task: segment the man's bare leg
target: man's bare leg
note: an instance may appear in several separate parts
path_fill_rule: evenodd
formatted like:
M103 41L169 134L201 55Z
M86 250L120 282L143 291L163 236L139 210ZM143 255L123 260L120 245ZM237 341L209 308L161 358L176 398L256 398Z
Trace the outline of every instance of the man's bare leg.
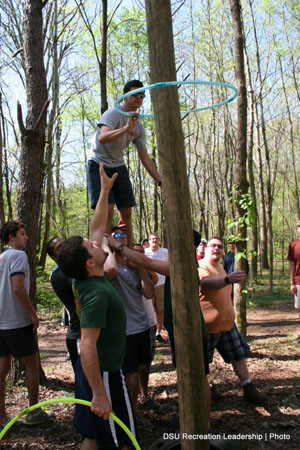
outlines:
M29 402L31 406L38 403L39 397L39 363L38 354L34 352L34 354L21 358L21 360L25 366L25 381L28 392Z
M241 360L232 362L232 364L234 371L238 377L241 382L246 381L248 378L249 380L249 374L245 358Z
M5 410L5 396L6 378L10 370L11 364L11 357L12 356L9 355L2 357L0 359L0 423L1 425L7 422L8 418L8 417Z
M108 213L106 229L106 234L110 235L111 234L112 224L112 220L114 212L114 208L115 204L113 203L109 203L108 206Z
M132 217L132 208L130 207L120 207L119 210L120 219L125 225L126 230L127 234L127 243L128 247L133 248L133 236Z
M98 447L95 439L84 438L84 439L81 445L81 450L98 450Z
M134 373L127 373L125 377L132 405L132 407L135 413L136 408L138 392L139 388L139 376L138 372Z

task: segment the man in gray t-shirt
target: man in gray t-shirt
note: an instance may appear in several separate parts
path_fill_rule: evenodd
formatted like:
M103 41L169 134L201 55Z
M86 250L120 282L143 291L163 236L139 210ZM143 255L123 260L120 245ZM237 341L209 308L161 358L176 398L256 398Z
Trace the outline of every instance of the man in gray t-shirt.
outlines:
M142 295L148 298L152 298L154 294L154 289L152 281L146 270L140 267L128 264L128 262L120 253L124 245L127 245L127 235L121 228L113 227L113 235L120 244L115 253L117 265L117 274L114 268L107 271L107 275L120 296L124 304L127 318L126 338L127 346L123 364L123 368L133 407L136 407L137 398L139 387L139 372L143 364L149 364L151 360L150 327L148 317L144 305Z
M93 137L92 141L91 156L88 162L87 172L89 195L90 193L91 207L95 209L101 188L99 178L99 163L102 162L108 177L117 172L118 176L109 195L109 207L106 233L110 234L112 218L115 203L119 211L120 222L124 224L126 228L128 236L128 243L132 247L133 239L131 213L132 207L136 205L131 184L123 156L123 152L131 142L135 145L142 163L148 172L159 185L161 184L161 177L153 161L149 156L146 148L145 131L143 126L137 116L127 116L114 109L109 109L102 115L98 124L97 131ZM145 92L140 92L129 96L124 99L124 105L119 107L124 111L134 113L141 107L145 96ZM131 80L125 85L123 90L124 94L144 86L139 80Z
M39 383L39 363L36 340L34 334L39 325L39 320L29 297L30 270L27 256L24 250L28 239L22 222L16 221L10 221L3 224L0 230L0 239L5 245L5 251L0 254L0 430L9 420L5 410L5 382L10 369L12 356L21 360L25 366L26 376L25 380L28 392L30 406L38 403ZM27 414L24 423L28 425L33 425L47 422L50 417L48 413L40 408Z

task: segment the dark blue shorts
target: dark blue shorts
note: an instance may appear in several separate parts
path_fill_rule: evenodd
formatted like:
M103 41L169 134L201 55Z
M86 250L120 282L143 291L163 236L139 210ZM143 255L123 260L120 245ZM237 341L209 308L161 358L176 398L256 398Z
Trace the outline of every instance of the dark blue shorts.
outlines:
M115 203L118 209L125 207L132 207L136 205L131 182L129 178L129 174L126 166L124 165L113 168L104 168L106 174L110 177L117 172L118 176L115 181L112 188L109 193L108 203ZM99 169L99 164L93 160L89 160L87 166L87 180L89 193L91 204L91 208L95 209L99 196L101 188Z
M135 373L139 371L139 364L150 364L152 355L151 350L150 332L150 328L142 332L126 336L127 346L122 369L125 374L130 373Z
M19 359L23 357L29 356L36 353L38 349L33 331L33 325L29 325L29 326L21 328L8 330L0 330L0 357L6 356L10 354Z
M212 363L214 351L216 348L226 363L230 363L248 358L249 357L250 347L245 341L234 323L234 324L231 330L227 332L213 333L207 333L207 340L208 348L209 362Z
M114 449L121 449L125 444L131 449L135 449L129 438L122 428L111 419L106 420L92 413L89 407L80 404L76 404L75 412L73 422L83 436L90 439L95 439L99 449L104 448L107 450ZM111 404L114 413L130 430L136 436L135 427L135 421L125 380L122 370L114 372L101 372L102 377L107 396ZM84 373L79 356L77 360L75 371L75 397L83 400L92 401L92 392Z

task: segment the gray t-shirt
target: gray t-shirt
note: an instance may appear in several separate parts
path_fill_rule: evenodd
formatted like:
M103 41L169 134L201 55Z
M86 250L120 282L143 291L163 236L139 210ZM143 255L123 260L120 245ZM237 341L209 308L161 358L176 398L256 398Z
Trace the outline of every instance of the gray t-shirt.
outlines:
M0 256L0 328L1 330L22 328L28 326L32 323L29 313L24 308L16 296L12 288L11 277L13 275L20 274L24 274L24 282L27 292L29 292L30 282L30 271L27 254L23 251L13 249L4 251Z
M91 159L98 163L102 161L104 167L111 168L117 167L125 165L123 152L132 141L138 150L142 150L146 149L146 141L144 128L139 119L133 131L133 135L127 133L115 141L105 144L101 144L98 139L100 131L100 126L105 125L113 130L118 129L126 125L128 117L114 109L109 109L102 115L98 124L97 131L93 137L91 143L91 152L90 159ZM119 106L120 109L124 110L124 106Z
M126 335L130 335L140 333L150 328L147 313L144 306L142 295L141 280L138 271L122 265L118 265L118 273L116 277L111 280L112 283L123 301L125 307L127 318L127 322Z

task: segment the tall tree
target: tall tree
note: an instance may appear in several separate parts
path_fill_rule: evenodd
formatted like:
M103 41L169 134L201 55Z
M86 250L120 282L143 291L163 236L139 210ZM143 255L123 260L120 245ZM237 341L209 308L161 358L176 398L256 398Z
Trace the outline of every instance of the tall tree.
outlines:
M26 125L24 125L21 106L18 102L18 121L21 133L21 150L17 208L17 217L25 223L28 236L27 250L31 271L31 286L30 293L32 301L36 301L36 253L38 241L38 229L39 223L43 176L46 120L47 109L49 104L46 80L46 75L43 58L43 26L42 9L45 3L40 0L24 0L23 51L26 85L27 109Z
M201 341L202 335L201 331L200 310L192 237L192 226L190 206L190 199L186 167L186 161L177 87L153 89L154 116L156 129L159 159L163 177L163 194L165 206L169 252L172 296L179 394L179 401L180 423L181 432L207 434L207 420L204 367ZM170 1L164 0L146 0L146 7L151 83L176 80L175 60ZM183 439L180 446L184 450L191 450L199 448L199 444L196 440L192 441ZM201 444L203 449L207 449L210 444L206 441ZM178 221L178 211L182 217ZM188 279L189 283L184 282Z

